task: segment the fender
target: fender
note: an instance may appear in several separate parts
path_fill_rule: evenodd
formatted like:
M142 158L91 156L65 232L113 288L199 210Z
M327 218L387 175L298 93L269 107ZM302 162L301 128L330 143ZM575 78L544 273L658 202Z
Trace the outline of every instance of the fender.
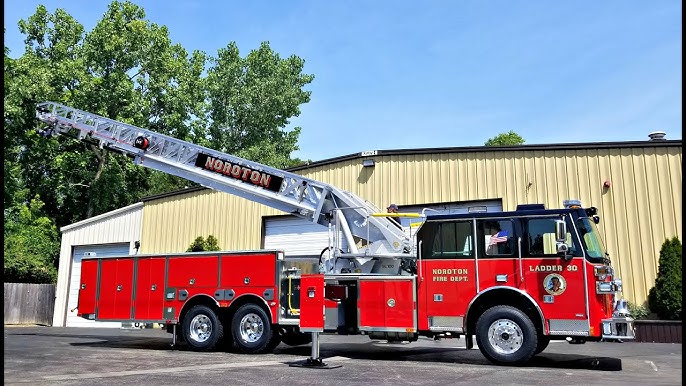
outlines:
M272 313L276 311L271 307L270 307L266 300L260 296L256 294L252 293L246 293L241 295L240 295L233 299L229 305L229 307L233 306L234 303L239 299L249 296L256 298L258 298L268 311L268 313L273 324L277 320Z
M482 296L487 293L494 290L502 289L512 291L517 293L523 296L528 299L538 312L543 329L545 332L545 326L543 314L537 302L526 292L519 289L507 286L495 286L486 289L477 294L470 302L467 307L467 311L465 314L465 323L469 322L469 313L472 308L473 304ZM467 326L464 326L464 331L469 334Z

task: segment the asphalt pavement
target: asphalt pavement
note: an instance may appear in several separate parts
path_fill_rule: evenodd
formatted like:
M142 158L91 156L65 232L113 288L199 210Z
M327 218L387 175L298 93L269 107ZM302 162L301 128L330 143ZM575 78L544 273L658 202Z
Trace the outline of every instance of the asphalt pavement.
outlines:
M445 339L437 341L424 338L410 344L390 344L383 341L374 341L365 336L347 336L321 335L320 340L320 355L325 366L321 368L300 367L311 355L311 345L292 347L282 344L271 354L250 355L224 351L202 353L190 351L183 346L171 347L171 335L162 329L64 328L37 326L4 326L4 385L11 385L248 385L442 385L478 384L499 385L682 385L682 345L662 343L588 343L580 345L554 341L526 367L505 367L493 365L484 358L478 349L466 350L463 339Z

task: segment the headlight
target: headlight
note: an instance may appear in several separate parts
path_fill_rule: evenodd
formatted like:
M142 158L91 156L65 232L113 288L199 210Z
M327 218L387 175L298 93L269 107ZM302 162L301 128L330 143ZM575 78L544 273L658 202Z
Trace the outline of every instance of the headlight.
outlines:
M611 282L596 282L596 289L597 293L614 293L616 290L616 286Z

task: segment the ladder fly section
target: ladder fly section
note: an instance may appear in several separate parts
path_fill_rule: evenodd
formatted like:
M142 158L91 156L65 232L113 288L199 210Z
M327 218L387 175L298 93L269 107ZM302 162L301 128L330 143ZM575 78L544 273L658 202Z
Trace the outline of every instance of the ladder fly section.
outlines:
M389 218L370 216L380 210L372 204L351 193L318 181L161 134L53 102L45 102L37 105L37 118L51 126L43 134L71 136L83 141L97 144L100 148L121 153L133 158L136 164L183 178L213 189L236 195L326 226L331 222L335 214L341 217L335 222L347 240L353 255L401 254L409 245L409 240L403 231L392 224ZM353 236L357 237L374 246L358 252Z

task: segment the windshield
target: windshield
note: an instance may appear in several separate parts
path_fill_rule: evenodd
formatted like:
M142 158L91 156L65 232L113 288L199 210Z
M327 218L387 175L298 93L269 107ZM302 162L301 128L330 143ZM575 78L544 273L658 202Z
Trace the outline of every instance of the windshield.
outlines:
M595 223L588 218L579 218L577 221L577 225L588 256L590 261L596 263L603 262L606 254L605 247L601 239Z

